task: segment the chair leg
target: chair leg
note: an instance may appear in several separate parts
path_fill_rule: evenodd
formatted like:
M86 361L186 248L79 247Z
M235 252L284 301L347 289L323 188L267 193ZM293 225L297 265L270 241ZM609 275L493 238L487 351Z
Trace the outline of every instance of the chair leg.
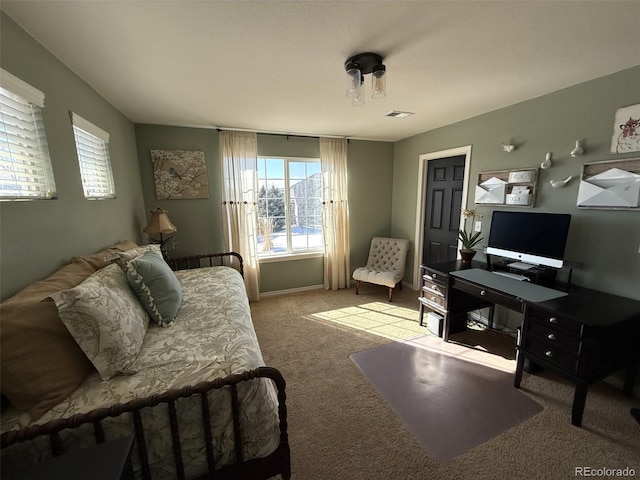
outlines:
M393 287L389 287L388 290L388 298L390 303L392 301L392 297L394 288Z
M357 296L359 292L360 281L358 279L356 282L356 288L355 292Z

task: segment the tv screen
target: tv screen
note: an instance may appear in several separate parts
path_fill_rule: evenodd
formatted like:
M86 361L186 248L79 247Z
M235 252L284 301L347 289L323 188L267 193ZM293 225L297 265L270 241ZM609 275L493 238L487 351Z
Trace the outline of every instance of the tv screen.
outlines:
M533 265L542 265L559 268L563 266L563 260L568 234L571 215L567 214L520 212L499 211L493 211L487 247L487 253L517 260L523 264L512 264L513 267L526 268Z

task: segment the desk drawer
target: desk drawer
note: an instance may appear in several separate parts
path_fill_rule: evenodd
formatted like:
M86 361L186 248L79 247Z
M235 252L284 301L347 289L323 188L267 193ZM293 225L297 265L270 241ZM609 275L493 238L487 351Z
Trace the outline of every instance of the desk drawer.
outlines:
M447 284L448 279L448 275L442 272L432 270L428 268L425 268L425 275L423 275L423 282L428 281L435 283L445 288Z
M423 295L419 300L427 305L435 305L441 309L445 309L445 302L444 298L440 295L432 293L423 290Z
M434 294L444 296L447 288L433 281L427 276L423 276L423 285L422 289L426 292L425 295L430 294Z
M540 308L534 307L529 307L527 311L527 318L532 322L536 322L554 329L560 330L576 336L580 336L582 327L580 323L565 317L559 316Z
M507 308L521 312L523 308L523 303L516 298L488 288L470 283L458 278L452 277L453 288L468 293L485 301L502 305Z
M555 345L571 353L578 355L580 350L581 341L580 338L562 331L553 328L544 323L528 319L527 326L528 334L530 334L543 339L551 345Z
M578 363L579 356L568 352L555 345L531 335L527 335L525 338L525 343L524 350L538 356L544 359L548 362L573 374L577 373Z

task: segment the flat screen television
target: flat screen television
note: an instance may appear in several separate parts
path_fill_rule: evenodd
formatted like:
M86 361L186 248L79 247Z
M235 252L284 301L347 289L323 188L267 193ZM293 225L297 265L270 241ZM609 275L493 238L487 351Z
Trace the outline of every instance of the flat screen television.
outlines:
M540 265L558 268L562 267L571 216L571 214L542 213L505 211L493 211L491 221L486 253L516 260L508 266L525 270Z

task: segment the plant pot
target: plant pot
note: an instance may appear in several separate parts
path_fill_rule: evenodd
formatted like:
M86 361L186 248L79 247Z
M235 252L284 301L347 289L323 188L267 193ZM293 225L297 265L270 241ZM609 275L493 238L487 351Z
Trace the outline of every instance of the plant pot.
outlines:
M472 260L476 253L476 250L470 249L460 249L460 253L462 258L462 262L466 264L470 264Z

